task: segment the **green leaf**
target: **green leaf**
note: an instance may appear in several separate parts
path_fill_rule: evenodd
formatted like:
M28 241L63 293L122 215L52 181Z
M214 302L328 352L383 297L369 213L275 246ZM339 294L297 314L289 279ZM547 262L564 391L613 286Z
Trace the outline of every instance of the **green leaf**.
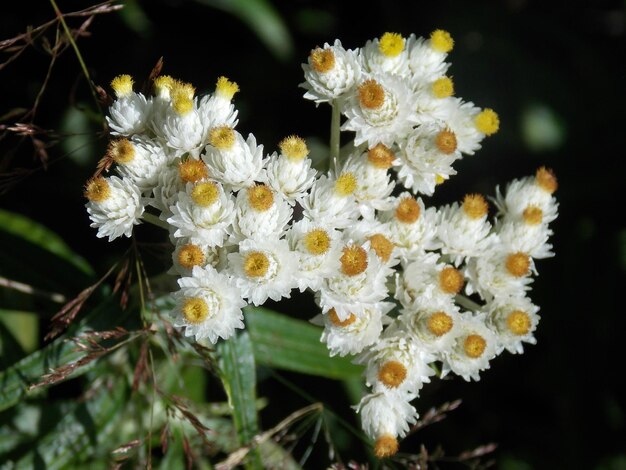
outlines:
M85 259L73 252L71 248L65 243L61 237L43 225L28 218L20 214L10 212L0 209L0 229L21 238L50 252L67 261L85 273L91 276L94 275L94 271Z
M284 21L271 3L266 0L196 0L199 2L225 11L240 19L249 26L259 38L278 59L285 61L291 58L293 54L294 48L293 40L288 30Z
M320 340L322 329L301 320L294 319L261 307L247 307L246 312L246 322L252 343L257 363L271 367L335 379L346 379L360 376L362 372L362 367L351 363L348 358L330 357L328 349Z
M7 310L0 308L0 325L9 331L17 342L20 350L29 353L33 352L38 346L39 334L39 318L37 314L32 312L22 311ZM6 361L12 352L7 349L7 345L0 344L0 356L4 356L0 361L0 370L12 365L14 361L9 363ZM21 359L23 355L14 359Z
M257 419L256 400L256 377L255 360L251 341L246 331L218 344L219 362L223 383L232 409L234 422L240 445L248 445L259 431ZM249 455L251 468L262 468L259 454L255 448Z

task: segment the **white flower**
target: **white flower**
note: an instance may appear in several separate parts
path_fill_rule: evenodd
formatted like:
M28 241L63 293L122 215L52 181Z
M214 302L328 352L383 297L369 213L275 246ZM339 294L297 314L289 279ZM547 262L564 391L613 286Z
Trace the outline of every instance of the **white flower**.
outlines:
M375 219L363 219L356 222L344 232L345 239L349 239L361 244L368 242L371 250L373 250L383 265L390 267L394 266L399 263L398 254L399 254L395 244L392 240L391 230L388 223L382 223Z
M361 418L362 426L365 432L370 438L375 439L381 436L386 435L404 437L409 430L411 424L415 424L419 415L414 407L410 404L410 400L415 396L396 393L385 393L379 392L366 395L355 408L357 412L361 414Z
M410 73L409 64L409 52L414 36L412 36L408 39L404 39L400 34L386 32L382 37L367 41L364 47L359 50L359 59L364 71L368 73L381 73L408 77Z
M216 91L212 94L207 95L200 99L198 106L198 112L204 127L204 135L203 142L209 139L210 132L213 128L225 126L233 128L238 124L237 116L238 112L231 101L235 93L239 91L238 85L222 76L218 80L216 86Z
M132 91L133 79L128 75L120 75L113 80L111 85L116 94L117 98L109 108L109 114L106 118L107 123L113 135L119 135L128 136L141 133L144 131L151 117L152 101L147 99L141 94L136 93Z
M247 304L242 298L240 290L234 286L228 275L218 272L210 266L202 268L197 266L193 268L192 277L184 277L177 280L181 290L173 294L177 304L173 312L174 325L185 329L185 336L194 336L197 341L203 338L208 338L211 343L216 343L219 338L227 339L232 336L237 328L244 328L242 308Z
M285 240L256 240L246 239L239 244L239 252L229 254L228 259L231 271L235 277L236 285L241 288L243 297L248 299L257 306L262 304L269 298L278 302L282 297L289 298L291 290L294 286L294 272L296 268L296 259Z
M507 186L504 197L497 187L495 204L499 210L499 215L504 215L506 220L524 220L531 223L541 223L546 224L554 220L558 214L558 204L552 194L557 190L557 179L551 171L542 167L537 170L535 177L528 177L510 182Z
M269 158L262 180L283 197L292 205L303 198L314 183L317 172L311 165L312 161L308 158L297 160L288 158L281 154L274 152Z
M419 83L415 91L415 100L418 119L418 124L426 124L434 121L445 122L452 120L454 114L458 110L453 106L457 103L452 96L454 89L452 79L444 76L429 82Z
M317 103L328 102L341 98L354 87L360 76L361 71L354 51L344 49L338 39L332 46L326 43L323 48L317 48L311 51L307 64L302 64L305 80L300 86L307 90L303 97Z
M494 334L485 324L484 314L473 315L464 313L456 336L454 346L445 353L442 370L442 377L446 375L451 371L468 381L472 379L478 381L480 371L489 368L489 361L497 354L497 340Z
M444 112L446 115L443 120L446 126L455 134L456 138L457 147L460 152L467 155L473 155L481 146L481 142L484 138L485 134L479 131L476 125L476 120L481 111L471 102L463 102L463 99L451 97L441 104L446 107Z
M86 205L87 211L92 222L90 226L98 229L97 238L107 237L111 241L123 235L129 238L132 234L133 226L140 223L140 218L144 211L144 202L138 188L129 180L113 176L108 178L98 177L93 179L88 182L85 192L88 201Z
M498 231L498 236L503 246L512 252L523 252L535 259L541 259L554 256L552 249L552 245L547 241L553 233L546 224L540 223L529 223L526 221L505 221L503 223L499 223L497 227Z
M366 79L361 81L349 100L345 104L343 112L347 118L346 122L342 125L341 130L347 130L357 132L354 141L356 146L366 142L369 148L381 143L389 147L395 142L403 140L410 132L413 126L417 121L414 102L414 95L405 81L398 77L387 75L373 74Z
M157 184L159 176L165 169L168 163L168 156L163 148L156 142L141 136L134 136L130 141L126 139L121 139L113 141L109 144L108 154L117 164L117 171L121 176L134 182L138 187L142 193L148 193L152 191Z
M169 208L177 202L179 192L185 190L185 184L179 176L178 160L175 160L174 163L166 167L157 175L158 180L153 192L154 197L148 201L150 205L157 208L161 213L159 217L166 221L172 214Z
M524 353L522 342L535 344L536 340L533 334L540 319L538 314L539 308L533 304L527 297L509 297L496 300L488 305L488 310L487 325L496 333L499 345L499 353L503 348L512 353Z
M172 254L172 269L168 272L171 274L177 274L181 276L191 276L192 270L195 266L203 267L207 265L220 270L219 266L223 261L223 249L216 247L210 247L209 245L200 243L193 243L193 240L188 238L179 238L175 240L175 248Z
M409 54L409 66L413 74L413 79L415 82L424 81L431 81L446 74L450 64L445 62L448 53L452 48L453 42L449 35L445 31L437 30L431 34L431 38L427 39L420 37L411 42Z
M301 203L304 210L303 213L305 218L317 222L322 222L330 227L337 228L343 228L349 226L357 216L358 212L358 207L354 198L353 194L356 187L356 177L350 173L344 173L337 178L321 175L314 183L308 196L303 199Z

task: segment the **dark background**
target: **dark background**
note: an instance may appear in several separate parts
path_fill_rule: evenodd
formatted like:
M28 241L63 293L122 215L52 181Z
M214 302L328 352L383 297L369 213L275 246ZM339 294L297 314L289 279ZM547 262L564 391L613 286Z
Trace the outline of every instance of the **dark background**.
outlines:
M415 405L420 412L445 401L462 398L464 404L443 421L403 441L401 451L417 452L421 443L431 449L440 444L451 455L490 441L500 444L495 454L499 468L626 468L626 390L623 385L625 319L621 292L625 285L626 260L624 114L626 3L618 1L581 4L516 0L480 2L448 1L426 2L378 1L372 2L288 1L272 2L293 41L281 59L238 15L215 7L229 2L161 0L128 3L126 13L98 16L78 44L95 83L106 87L115 74L130 73L141 83L161 55L166 63L163 72L194 83L200 92L212 91L217 77L224 74L241 85L234 102L240 111L239 131L254 134L270 153L285 135L293 133L326 142L330 118L330 108L303 100L301 65L312 48L339 37L346 48L355 48L387 31L426 36L437 27L450 31L457 43L450 57L457 96L497 111L502 119L499 133L483 142L483 149L457 164L458 175L441 187L431 204L448 203L476 190L491 195L496 185L533 173L541 164L553 168L559 178L560 216L554 224L556 258L540 260L531 298L542 308L536 346L528 346L523 356L502 354L475 384L457 378L427 385ZM0 169L4 174L0 207L29 216L52 229L102 273L127 245L126 239L110 244L96 238L83 207L82 184L92 173L106 146L106 138L97 138L98 124L89 120L83 110L94 105L74 54L70 49L58 58L35 121L42 128L80 134L48 148L49 166L44 172L29 140L10 136L0 141ZM30 108L45 76L50 57L37 45L0 72L0 116L15 107ZM53 18L53 9L44 1L22 2L1 12L0 40ZM263 371L259 394L277 402L262 413L263 426L267 429L306 400ZM355 423L342 389L333 382L291 374L281 375ZM305 319L313 315L309 297L288 303L289 310ZM7 180L6 173L18 168L37 169L27 177ZM88 2L58 1L63 12L84 8ZM363 448L354 446L354 458L364 459ZM139 234L148 240L156 235L142 227ZM348 459L352 452L348 440L341 455ZM57 140L43 137L45 143L54 144Z

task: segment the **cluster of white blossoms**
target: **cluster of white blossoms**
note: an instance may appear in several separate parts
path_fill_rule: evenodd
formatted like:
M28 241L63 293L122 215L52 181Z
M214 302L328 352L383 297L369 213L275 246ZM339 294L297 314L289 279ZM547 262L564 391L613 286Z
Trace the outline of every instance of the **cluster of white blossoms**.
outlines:
M321 312L312 321L324 327L321 338L332 355L353 355L365 368L365 380L371 391L357 407L365 431L375 442L376 456L392 456L418 416L411 402L439 368L441 377L451 373L474 381L500 352L523 353L523 343L534 343L539 309L527 296L536 268L533 260L552 256L548 223L557 217L556 179L551 171L541 167L534 175L512 182L492 200L496 208L490 221L488 201L480 194L469 194L461 201L440 208L428 207L423 199L456 173L452 164L479 149L483 138L499 130L498 114L455 97L446 59L454 43L448 32L436 30L427 39L388 33L356 50L345 50L339 41L313 49L304 68L306 98L333 106L330 170L322 173L312 167L306 142L298 136L285 137L277 151L267 155L252 134L245 137L236 130L237 111L231 101L239 86L221 76L213 93L198 98L192 85L163 75L154 80L154 97L134 92L131 76L121 75L111 82L116 95L107 119L113 137L106 158L115 164L116 176L91 178L86 187L87 209L100 237L130 236L134 225L143 220L168 228L172 245L172 273L179 276L172 321L188 336L213 342L228 338L244 325L243 306L289 297L294 289L312 291ZM339 152L340 130L353 132L354 139Z

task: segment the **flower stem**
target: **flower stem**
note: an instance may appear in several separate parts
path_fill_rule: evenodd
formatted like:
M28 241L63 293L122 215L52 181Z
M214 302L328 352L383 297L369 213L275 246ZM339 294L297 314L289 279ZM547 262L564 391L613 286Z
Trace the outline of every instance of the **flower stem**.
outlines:
M464 295L458 294L455 297L455 301L461 306L465 308L474 312L478 311L481 309L481 305L473 301Z
M341 111L340 106L337 100L334 100L331 105L332 107L330 140L330 164L333 171L337 171L338 160L340 152L340 123Z
M142 218L145 222L150 223L154 225L164 229L169 230L169 224L166 222L160 219L155 215L148 212L144 212L142 216Z

